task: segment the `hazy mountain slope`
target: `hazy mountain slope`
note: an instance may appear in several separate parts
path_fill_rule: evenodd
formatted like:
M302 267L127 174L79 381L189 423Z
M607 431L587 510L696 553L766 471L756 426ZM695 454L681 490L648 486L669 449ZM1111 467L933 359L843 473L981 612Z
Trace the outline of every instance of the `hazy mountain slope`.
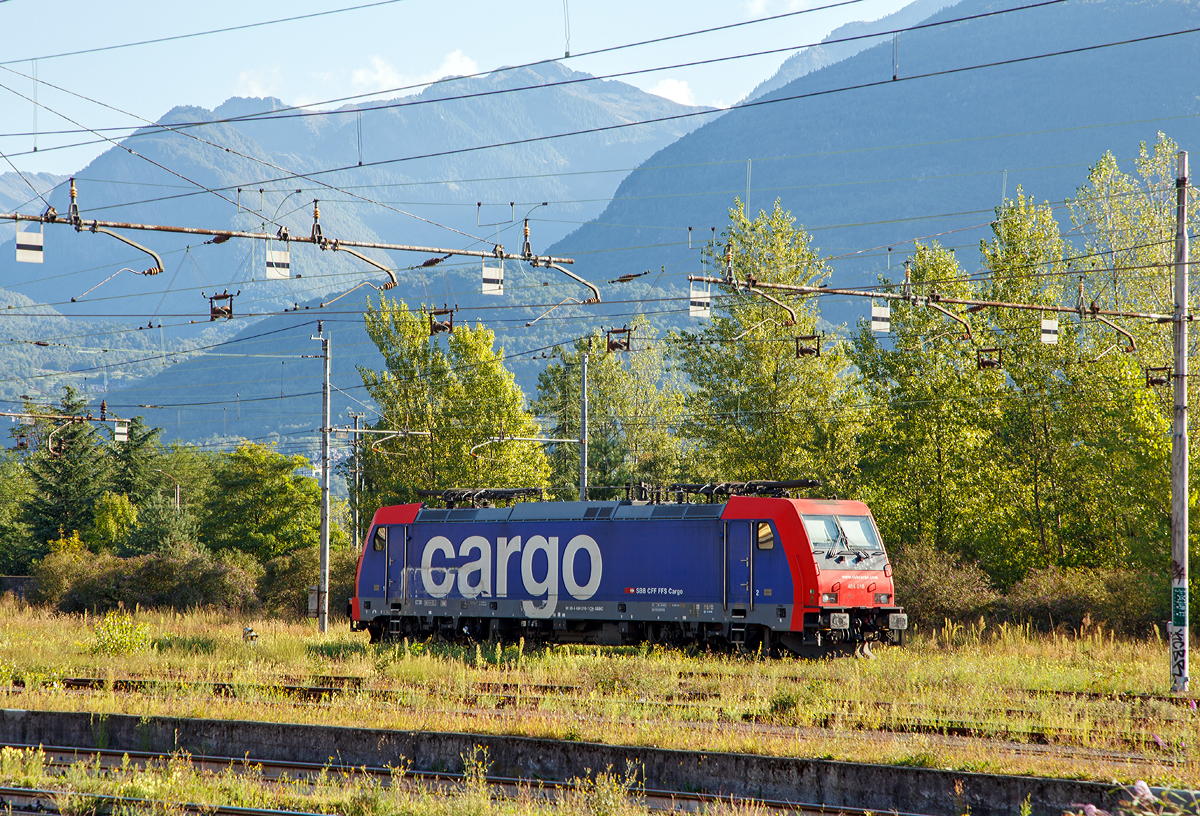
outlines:
M752 107L726 114L658 152L624 180L606 212L553 247L554 253L578 255L582 271L597 278L667 265L675 292L686 290L685 274L701 269L697 250L687 250L687 227L723 226L735 196L745 197L748 158L753 158L750 206L756 211L777 199L814 233L816 246L835 258L874 247L896 246L897 254L912 250L911 239L939 235L944 244L958 247L968 269L977 263L977 246L1005 187L1010 197L1019 185L1040 199L1062 200L1084 182L1088 166L1109 148L1126 160L1136 155L1138 140L1153 140L1161 127L1185 146L1200 144L1200 101L1193 78L1179 66L1200 64L1200 36L1186 35L1165 40L892 83L890 41L803 77L766 96L767 101L878 82L874 87ZM1072 0L1067 3L911 33L900 39L901 78L1200 26L1200 5L1194 0ZM884 249L834 261L837 280L871 281L886 262ZM965 0L932 18L947 19L1015 5L991 0ZM864 304L825 303L826 314L840 320L862 313Z
M856 21L842 25L829 34L822 42L826 44L804 48L788 57L774 75L756 86L742 103L760 98L809 73L847 58L890 38L886 36L875 37L844 42L832 42L853 37L858 37L880 31L896 30L918 24L944 8L952 5L959 0L916 0L901 9L874 21Z
M138 153L177 172L177 177L119 148L108 151L77 174L82 216L136 222L252 228L283 223L294 233L309 233L313 199L321 199L322 223L326 236L433 246L461 246L473 243L470 237L408 217L399 211L415 211L470 235L488 239L500 228L477 226L476 202L483 201L483 221L510 221L510 200L529 208L542 200L554 203L536 213L539 248L599 212L625 171L694 125L690 120L420 161L391 161L433 152L466 148L695 110L617 82L588 82L501 95L485 95L500 89L586 78L556 64L441 84L403 101L413 103L472 93L473 98L361 112L364 167L357 167L359 115L301 116L275 120L219 123L175 133L148 130L126 142ZM124 314L136 319L207 320L207 304L200 293L241 288L245 310L275 307L342 290L362 280L364 265L343 255L297 246L291 263L300 280L262 283L263 248L236 241L215 248L200 239L142 233L138 239L164 256L165 274L154 279L123 273L83 300L82 292L124 266L140 271L151 265L149 257L103 235L75 235L68 227L47 227L45 264L13 264L12 243L0 245L0 285L71 314ZM283 107L278 100L231 100L212 112L194 107L176 107L161 121L179 125ZM387 206L374 206L310 181L295 179L275 166L296 173L352 168L313 177ZM496 239L513 247L519 242L517 226L507 222ZM378 256L380 260L397 267L425 259ZM60 213L68 211L64 188L50 198ZM196 184L222 192L233 203L197 189ZM218 146L201 143L185 134L203 137Z

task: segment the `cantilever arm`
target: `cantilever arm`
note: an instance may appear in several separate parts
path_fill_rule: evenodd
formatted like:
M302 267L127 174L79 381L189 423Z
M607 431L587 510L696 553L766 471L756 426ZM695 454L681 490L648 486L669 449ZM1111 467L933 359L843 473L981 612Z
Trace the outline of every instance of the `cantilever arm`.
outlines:
M100 227L93 223L88 229L94 233L103 233L111 236L125 243L150 255L155 260L155 266L139 274L148 275L156 275L162 272L166 268L159 255L152 250L126 237L108 229Z
M580 444L580 439L533 437L494 436L472 447L467 454L473 457L478 458L475 451L484 446L495 443L510 441L534 442L547 444L560 443L571 443Z
M787 311L789 315L789 321L784 325L789 326L796 324L796 316L794 310L789 306L777 299L756 288L752 285L748 285L747 290L759 295Z
M353 249L340 245L336 239L328 243L328 246L335 251L342 251L352 255L372 265L388 274L391 282L381 287L376 287L385 290L393 288L399 283L393 271L387 267Z
M1112 328L1127 339L1129 343L1128 347L1124 351L1131 354L1137 350L1135 339L1129 332L1107 319L1099 315L1093 315L1095 319L1107 325Z
M582 301L583 304L601 303L601 299L600 292L596 286L556 263L547 260L543 260L539 263L543 266L556 269L574 280L582 284L591 290L593 294L592 298ZM530 262L535 266L538 266L538 261L535 259Z
M539 320L545 317L553 311L566 303L570 302L582 305L589 301L580 301L574 298L568 297L558 304L553 306L548 310L532 320L532 321L527 322L526 327L530 327Z
M925 305L935 309L961 324L964 328L965 332L963 339L968 340L973 340L973 337L970 326L966 320L941 306L931 300L925 299Z
M387 284L381 287L374 284L369 281L364 281L351 289L341 294L329 301L323 302L320 304L319 308L323 308L330 305L345 296L365 286L368 286L380 291L392 288Z

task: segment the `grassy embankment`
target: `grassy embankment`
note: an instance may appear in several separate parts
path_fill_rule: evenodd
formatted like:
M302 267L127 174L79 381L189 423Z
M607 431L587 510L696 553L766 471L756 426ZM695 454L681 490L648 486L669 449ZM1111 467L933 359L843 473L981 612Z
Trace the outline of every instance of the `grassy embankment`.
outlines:
M1200 787L1200 716L1188 702L1119 695L1163 695L1168 685L1166 646L1158 640L1125 641L1094 627L1081 632L1043 636L1018 627L951 629L934 635L916 635L903 649L879 649L876 661L845 659L818 662L700 654L642 648L527 647L522 644L464 646L420 644L373 646L341 627L322 638L309 622L245 621L214 614L139 613L124 630L98 628L96 619L64 616L7 602L0 604L0 691L10 708L297 722L384 728L495 733L611 743L1056 776ZM76 676L150 679L159 684L144 694L67 691L58 680ZM361 677L361 686L318 702L299 702L278 690L281 684L321 684L329 676ZM213 697L204 682L230 682L241 686L235 697ZM258 643L243 643L243 624L258 630Z

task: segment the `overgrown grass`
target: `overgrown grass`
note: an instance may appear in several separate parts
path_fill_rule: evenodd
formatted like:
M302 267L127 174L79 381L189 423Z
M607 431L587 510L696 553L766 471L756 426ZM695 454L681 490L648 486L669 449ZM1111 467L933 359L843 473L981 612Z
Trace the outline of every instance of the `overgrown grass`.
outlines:
M322 638L310 623L244 619L210 612L185 613L132 611L133 625L148 632L149 648L121 653L95 649L95 616L55 614L8 600L0 601L0 691L13 697L4 707L316 723L386 728L497 733L638 745L843 759L983 771L1026 773L1200 786L1200 719L1191 700L1159 700L1169 686L1167 648L1159 638L1130 641L1094 625L1044 635L1026 627L947 624L935 633L914 635L904 648L877 649L878 659L814 661L696 653L645 647L536 646L525 643L446 644L429 642L369 645L365 634L338 629ZM159 684L144 694L65 691L60 680L72 676L144 679ZM279 688L289 684L325 684L335 677L355 677L359 684L319 703L294 700ZM996 740L1065 749L1044 756L1011 751ZM239 689L233 698L213 698L204 683L234 683ZM244 625L259 632L257 644L242 641ZM969 739L944 739L966 731Z
M529 785L513 796L499 796L486 779L490 768L486 751L463 757L465 772L460 783L443 786L406 779L400 766L386 780L369 774L324 770L315 777L269 780L258 766L240 762L218 772L199 770L184 752L141 768L126 762L119 768L101 767L98 763L78 762L64 769L50 765L41 749L22 750L5 747L0 752L0 785L29 789L55 791L54 802L64 816L186 813L181 803L193 803L205 807L228 806L364 816L414 815L483 816L510 814L565 814L569 816L640 816L649 812L640 801L636 775L606 771L573 781L576 786L551 800L540 787ZM754 813L757 809L722 806L709 813L726 814ZM103 796L142 801L114 803Z

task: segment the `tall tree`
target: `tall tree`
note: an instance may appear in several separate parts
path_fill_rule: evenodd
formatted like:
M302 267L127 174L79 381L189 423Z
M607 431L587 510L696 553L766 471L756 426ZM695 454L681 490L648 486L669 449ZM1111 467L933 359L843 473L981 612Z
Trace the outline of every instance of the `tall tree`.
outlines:
M683 333L675 356L679 369L689 377L692 389L685 398L686 414L681 431L696 447L700 464L711 478L726 480L821 478L829 491L844 494L854 484L857 459L856 440L864 415L860 395L851 378L845 343L826 335L820 356L798 356L794 337L816 334L818 314L813 300L793 301L797 325L787 325L790 318L782 307L741 289L726 287L715 301L711 323L698 333ZM725 236L731 248L734 275L738 279L816 286L829 272L812 247L810 237L776 201L773 211L749 220L740 201L731 212L731 222Z
M411 311L403 301L381 297L378 307L370 307L365 315L366 330L385 360L384 371L359 368L364 383L383 415L374 428L404 432L393 439L377 440L361 451L366 487L361 507L418 500L417 490L459 487L547 487L550 468L539 443L507 441L481 445L491 437L534 437L541 430L526 407L523 393L503 363L503 350L494 350L494 334L482 326L459 326L444 340L430 337L428 313ZM413 430L423 435L403 435Z
M540 373L538 396L532 410L548 424L547 433L554 438L578 439L580 433L581 359L584 352L589 354L588 394L589 408L588 459L589 483L602 486L588 491L591 498L610 498L618 494L616 487L629 481L662 484L678 480L684 456L681 441L673 432L682 412L683 389L677 378L666 369L667 346L641 315L631 325L633 342L629 352L607 352L605 335L597 330L592 336L576 340L571 349L555 348L555 361ZM578 497L579 449L577 444L559 443L548 447L556 496Z
M40 554L45 552L50 540L88 529L92 522L95 502L98 496L109 488L112 469L111 460L99 435L90 423L47 420L38 423L43 441L28 457L27 466L33 489L33 496L27 507L27 519ZM52 412L63 415L81 416L86 413L87 401L68 386L58 407Z
M162 447L159 441L162 429L148 427L141 416L136 416L129 422L127 441L112 443L113 472L112 481L115 492L127 495L135 506L142 506L161 482L160 474L155 471L162 468Z
M246 442L223 458L217 470L216 481L219 487L212 495L201 531L201 540L213 550L235 550L250 554L262 562L294 550L318 546L320 531L320 490L315 480L298 472L310 467L308 460L301 456L285 456L263 445Z
M1075 251L1064 243L1049 205L1038 206L1020 192L1000 208L993 227L994 239L981 247L988 278L987 299L1085 307L1076 318L1058 314L1059 343L1039 343L1038 315L998 309L992 317L995 340L1006 349L1007 392L996 452L1013 476L1006 525L1012 537L1037 543L1037 564L1098 566L1116 563L1145 565L1152 542L1162 531L1166 493L1166 426L1153 393L1145 389L1135 348L1111 326L1088 316L1091 302L1099 299L1107 309L1117 306L1121 296L1094 288L1097 281L1077 283ZM1131 333L1145 329L1118 318L1115 322Z
M890 331L886 340L873 332L868 321L860 325L852 353L871 407L870 418L863 429L861 454L862 496L869 502L886 541L899 549L919 543L984 561L992 555L982 544L981 533L998 526L994 496L1001 476L989 458L988 439L999 415L996 397L998 376L978 371L976 346L964 337L964 327L933 308L902 300L891 302ZM911 264L911 295L973 297L979 293L975 284L965 278L953 253L935 245L917 245ZM968 316L975 338L983 336L983 318Z
M37 554L28 524L23 519L24 509L32 495L32 482L23 464L16 454L10 451L2 451L0 455L0 573L25 575Z

